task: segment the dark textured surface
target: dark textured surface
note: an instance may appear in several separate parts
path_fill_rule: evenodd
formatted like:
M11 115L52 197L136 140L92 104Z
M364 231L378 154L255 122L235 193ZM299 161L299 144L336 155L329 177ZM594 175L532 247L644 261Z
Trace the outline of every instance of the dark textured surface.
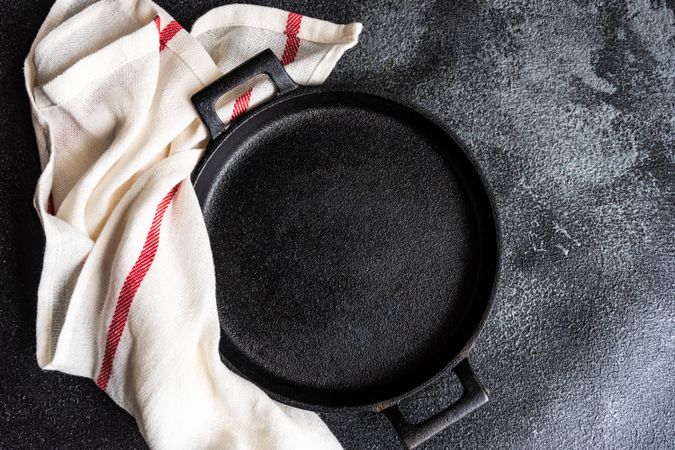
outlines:
M316 406L363 406L391 400L417 388L454 361L469 342L489 306L497 263L494 215L482 182L465 154L448 134L416 111L380 97L362 94L301 89L251 114L224 136L195 184L211 187L202 198L216 269L218 306L223 334L221 352L232 366L257 384L284 398Z
M472 352L475 369L492 394L490 403L427 444L426 448L672 448L675 431L675 322L673 165L675 132L675 23L668 2L595 2L447 1L405 2L352 1L334 2L271 2L267 4L343 22L361 19L366 27L359 46L346 54L330 81L386 91L421 105L456 130L482 165L494 189L501 214L505 246L502 277L493 314ZM41 248L41 231L29 203L39 166L19 67L51 2L3 2L0 32L2 106L0 120L1 151L0 299L3 324L0 330L0 448L135 448L144 446L132 420L96 389L91 381L40 372L34 358L34 307ZM397 444L386 419L374 414L326 416L326 420L347 448L394 448ZM448 403L459 387L449 378L408 404L408 414L415 419ZM218 2L212 1L161 1L162 5L186 26Z

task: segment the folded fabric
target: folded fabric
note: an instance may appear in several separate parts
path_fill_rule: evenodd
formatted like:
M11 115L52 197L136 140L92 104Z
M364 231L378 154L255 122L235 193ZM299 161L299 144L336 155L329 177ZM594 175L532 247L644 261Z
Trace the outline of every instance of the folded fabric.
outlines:
M189 100L192 94L260 51L271 47L296 82L306 84L322 83L345 50L356 44L361 24L338 25L271 8L233 4L212 10L198 20L189 34L160 7L148 0L57 0L40 30L26 60L24 70L43 171L36 188L35 205L45 230L46 244L37 308L37 361L42 368L91 378L118 404L134 416L143 435L152 448L294 448L334 448L340 445L317 415L273 402L257 387L229 371L220 360L218 345L220 333L215 300L215 275L206 228L189 177L206 144L207 134ZM227 122L274 94L272 82L260 77L232 91L219 102L219 114Z

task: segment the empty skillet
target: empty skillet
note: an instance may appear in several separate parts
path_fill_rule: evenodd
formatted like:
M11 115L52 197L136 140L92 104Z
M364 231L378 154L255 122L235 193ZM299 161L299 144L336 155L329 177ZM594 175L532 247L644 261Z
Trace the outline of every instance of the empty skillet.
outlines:
M385 413L406 446L415 447L489 400L468 361L468 353L490 309L498 266L499 240L492 203L481 175L455 137L419 111L381 96L319 87L298 87L289 77L272 52L267 49L193 96L193 102L212 139L193 179L210 238L216 272L218 309L222 332L220 350L225 364L281 402L311 410L326 411L338 409L371 410ZM398 408L399 401L432 383L446 368L453 368L464 389L460 400L419 424L408 423ZM225 127L215 111L215 102L226 93L257 74L268 74L277 87L277 97Z

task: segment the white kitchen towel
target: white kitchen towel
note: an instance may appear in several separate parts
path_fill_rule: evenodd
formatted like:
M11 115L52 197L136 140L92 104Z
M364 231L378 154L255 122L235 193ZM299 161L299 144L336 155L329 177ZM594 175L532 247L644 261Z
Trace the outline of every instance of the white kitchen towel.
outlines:
M215 276L207 233L189 176L206 144L207 134L189 100L195 92L263 49L272 48L296 83L309 84L322 83L344 51L357 43L361 24L337 25L270 8L246 5L230 5L214 9L198 20L189 34L160 7L148 0L57 0L40 30L26 60L24 70L43 171L36 188L35 204L46 234L46 247L38 297L37 326L37 361L42 368L92 378L115 402L132 414L150 447L161 449L218 448L334 448L340 445L317 415L273 402L258 388L229 371L220 361L218 345L220 331L215 300ZM226 122L274 94L270 80L259 80L236 89L220 102L219 113Z

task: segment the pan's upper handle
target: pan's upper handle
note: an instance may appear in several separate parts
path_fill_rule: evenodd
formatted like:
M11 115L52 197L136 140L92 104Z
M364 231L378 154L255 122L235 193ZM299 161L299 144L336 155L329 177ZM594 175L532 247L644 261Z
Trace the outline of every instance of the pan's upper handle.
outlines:
M462 396L454 403L442 411L416 425L407 421L396 404L381 412L389 419L406 448L411 449L416 447L431 438L462 418L488 402L488 393L476 376L467 358L465 358L453 369L463 388Z
M213 140L224 131L225 125L216 113L215 105L217 100L226 93L246 81L259 74L267 74L276 85L278 94L283 94L299 87L290 77L272 51L267 49L251 58L192 96L192 102L202 120L207 127Z

